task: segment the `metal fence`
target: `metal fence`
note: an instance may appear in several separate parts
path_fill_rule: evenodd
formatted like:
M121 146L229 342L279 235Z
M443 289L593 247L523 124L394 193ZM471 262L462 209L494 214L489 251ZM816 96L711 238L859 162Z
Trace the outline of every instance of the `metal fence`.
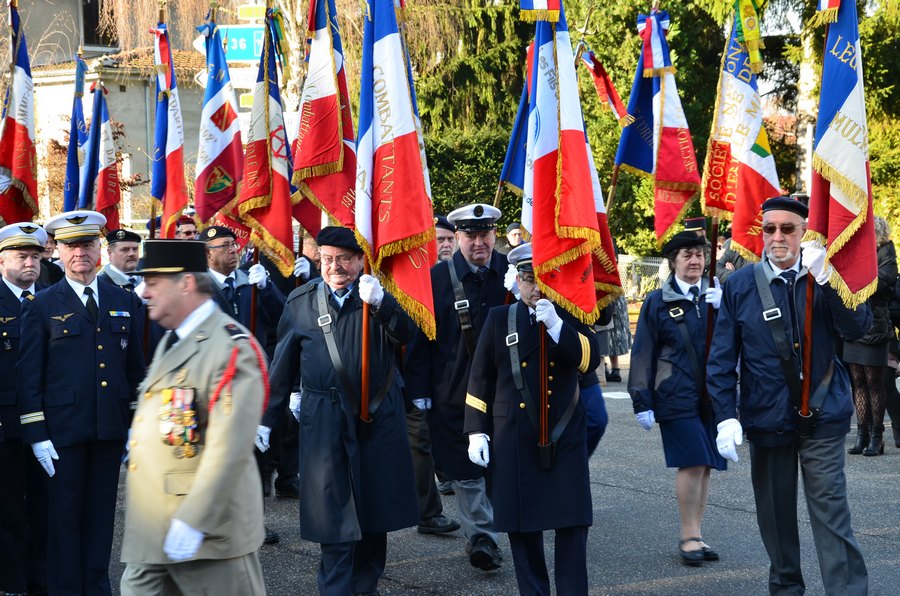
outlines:
M658 257L638 257L620 254L618 258L618 270L626 298L631 301L642 300L652 291L658 289L668 277L670 271L666 259Z

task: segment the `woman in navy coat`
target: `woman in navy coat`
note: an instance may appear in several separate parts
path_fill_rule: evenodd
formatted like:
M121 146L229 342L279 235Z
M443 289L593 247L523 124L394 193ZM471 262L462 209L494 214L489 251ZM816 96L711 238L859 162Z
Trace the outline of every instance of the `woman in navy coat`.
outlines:
M708 497L711 469L725 470L727 464L717 451L715 440L715 425L703 394L703 368L708 309L704 301L718 308L722 290L709 287L702 275L706 262L706 239L693 232L680 232L666 244L663 250L672 272L662 288L649 294L641 310L632 351L628 386L637 420L645 430L650 430L655 421L659 421L667 467L677 468L676 489L681 524L679 554L685 564L695 566L718 559L718 554L702 540L701 524Z

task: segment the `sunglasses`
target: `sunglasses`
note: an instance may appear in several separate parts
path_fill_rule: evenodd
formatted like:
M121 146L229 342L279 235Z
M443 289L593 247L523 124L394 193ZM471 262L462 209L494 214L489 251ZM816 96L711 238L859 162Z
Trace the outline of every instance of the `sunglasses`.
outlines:
M779 229L784 236L792 235L798 227L797 225L792 223L782 224L778 225L769 223L762 226L763 232L768 235L772 235L776 233Z

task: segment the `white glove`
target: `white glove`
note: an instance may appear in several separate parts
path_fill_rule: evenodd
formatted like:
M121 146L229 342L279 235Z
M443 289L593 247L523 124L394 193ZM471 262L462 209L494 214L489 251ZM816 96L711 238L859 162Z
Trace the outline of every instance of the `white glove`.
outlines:
M636 414L636 419L637 421L645 431L650 431L655 423L655 415L653 409L641 412Z
M305 280L309 279L311 269L309 263L306 259L298 256L295 260L294 272L294 276L300 279Z
M251 266L248 272L248 283L257 285L258 289L262 290L266 287L268 279L269 273L261 264L258 263Z
M736 450L736 446L743 444L743 432L742 427L737 419L731 418L718 423L717 427L718 433L716 440L717 448L721 456L734 462L738 462L739 459Z
M295 419L299 422L300 418L301 404L301 392L291 392L289 399L289 408L293 415Z
M432 406L432 402L431 398L418 398L412 400L413 404L420 410L429 410Z
M548 300L543 298L536 301L535 308L536 320L544 324L548 333L553 340L558 343L562 326L562 321L556 311L554 305Z
M514 265L510 264L504 278L504 285L508 291L512 293L517 300L521 298L517 280L518 271Z
M490 459L488 443L489 439L488 435L481 433L474 433L469 435L469 440L468 455L471 462L475 464L487 468Z
M146 304L147 300L144 296L144 292L146 288L145 282L141 281L134 289L134 292L141 301Z
M384 291L379 280L371 275L365 274L359 278L359 297L365 302L377 308L381 306L384 296Z
M265 426L259 425L256 432L255 443L256 447L262 452L266 452L270 448L269 441L271 432L271 428Z
M164 541L163 549L165 554L174 561L182 561L194 557L198 551L204 538L204 536L202 532L193 528L180 520L173 518Z
M50 440L47 440L31 444L33 452L35 456L49 477L55 476L55 468L52 460L58 460L59 458L54 446Z
M708 288L705 295L705 300L707 304L711 304L715 310L719 309L723 292L722 293L721 285L717 277L714 277L714 287Z
M806 241L801 243L801 265L809 270L813 275L819 285L823 285L827 284L833 270L832 266L826 263L826 249L814 241Z

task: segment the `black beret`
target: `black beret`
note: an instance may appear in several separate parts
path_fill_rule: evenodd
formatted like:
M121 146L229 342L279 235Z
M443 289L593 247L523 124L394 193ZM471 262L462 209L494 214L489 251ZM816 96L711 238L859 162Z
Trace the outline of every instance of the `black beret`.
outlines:
M357 252L363 252L356 240L353 231L347 228L336 226L329 226L321 229L316 238L316 243L320 246L331 246L348 249Z
M795 213L804 218L808 218L808 207L802 202L793 198L785 196L781 196L767 199L762 205L762 212L775 211L787 211Z
M230 228L223 226L210 226L204 230L199 236L199 239L203 241L207 241L225 237L236 239L236 235Z
M149 240L144 243L144 255L140 269L133 273L139 275L154 274L173 274L187 272L207 272L206 245L203 241L167 239L160 240Z
M436 228L441 228L452 232L456 232L456 227L452 224L446 216L440 215L436 215L434 219Z
M511 233L514 230L521 229L521 225L520 222L513 222L507 226L506 231L507 234Z
M667 258L682 248L701 247L706 245L706 240L695 232L691 231L683 231L674 235L663 247L663 253Z
M109 232L106 236L107 244L112 244L123 241L140 243L142 240L141 236L131 231L123 229L117 229Z

